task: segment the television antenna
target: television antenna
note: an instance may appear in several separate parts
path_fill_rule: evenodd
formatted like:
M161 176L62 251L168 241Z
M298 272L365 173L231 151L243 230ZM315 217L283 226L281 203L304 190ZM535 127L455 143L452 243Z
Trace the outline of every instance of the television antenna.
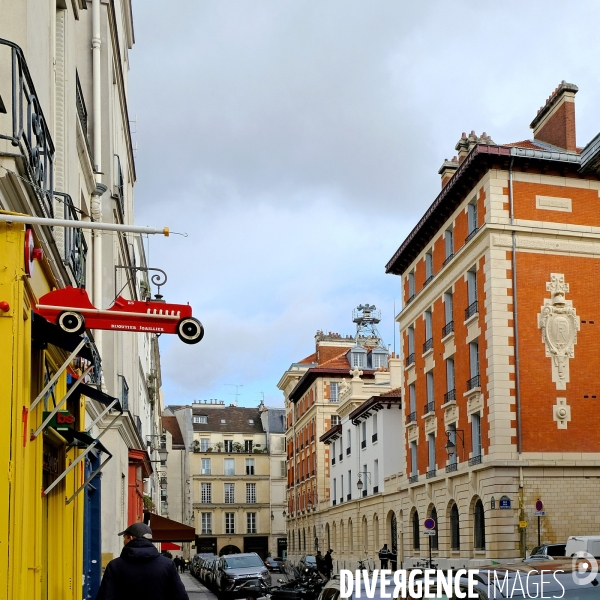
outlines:
M240 394L239 389L239 388L243 387L243 384L224 384L227 386L231 386L236 388L235 392L231 392L235 394L235 401L234 403L236 407L238 404L238 398Z

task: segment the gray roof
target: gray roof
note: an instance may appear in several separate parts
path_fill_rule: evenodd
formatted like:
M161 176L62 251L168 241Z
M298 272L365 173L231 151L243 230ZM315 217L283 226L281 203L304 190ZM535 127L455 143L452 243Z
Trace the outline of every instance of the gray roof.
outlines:
M286 429L285 420L285 408L267 408L267 414L268 420L266 428L268 433L274 434L285 433Z
M198 432L248 433L264 433L261 422L260 412L258 408L250 408L235 406L223 407L216 408L210 405L195 405L192 408L193 416L203 415L207 417L207 424L193 423L193 431ZM225 419L225 423L220 422ZM248 422L252 419L253 423Z

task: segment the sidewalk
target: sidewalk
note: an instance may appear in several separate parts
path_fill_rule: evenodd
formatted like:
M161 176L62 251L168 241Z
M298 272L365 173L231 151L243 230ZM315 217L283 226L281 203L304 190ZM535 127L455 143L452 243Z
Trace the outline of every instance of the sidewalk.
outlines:
M180 576L190 600L216 600L216 596L192 576L188 573L181 573Z

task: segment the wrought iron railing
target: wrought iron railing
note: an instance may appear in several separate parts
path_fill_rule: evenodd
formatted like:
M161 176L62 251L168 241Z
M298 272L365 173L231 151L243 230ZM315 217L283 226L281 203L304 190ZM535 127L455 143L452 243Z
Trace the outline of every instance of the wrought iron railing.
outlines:
M136 427L141 438L143 438L143 429L142 422L139 416L137 415L135 415L135 421Z
M408 481L409 483L410 484L414 483L418 481L418 474L417 474L410 476Z
M454 253L452 253L448 255L443 262L443 266L444 266L450 262L453 258L454 257Z
M481 376L477 375L467 381L467 391L480 387L480 377Z
M54 218L53 202L54 168L55 149L45 117L31 76L23 52L19 46L5 39L0 39L0 46L10 47L11 57L11 80L12 88L11 101L12 131L9 135L0 131L0 139L9 140L13 146L18 148L24 162L24 166L38 202L36 209L38 216Z
M406 302L406 305L410 304L414 299L416 295L414 292L413 294L409 295L409 296Z
M480 455L476 456L475 456L470 459L469 460L469 466L473 466L476 465L481 464L482 460L482 456Z
M432 478L436 476L436 469L429 469L431 470L427 471L426 476L427 479Z
M454 472L457 471L457 463L454 462L447 465L445 471L446 469L446 473Z
M412 411L414 412L409 413L408 418L408 423L416 422L416 411Z
M125 218L125 210L124 187L124 182L122 168L120 158L118 154L113 154L116 159L117 171L117 183L114 185L112 197L116 200L119 208L122 222L124 222Z
M427 286L434 278L434 277L433 273L426 278L424 282L423 287Z
M361 443L361 447L362 449L366 448L366 440L362 440Z
M425 353L430 350L433 349L433 338L428 338L423 345L423 353Z
M73 277L77 287L85 288L86 282L86 268L88 249L87 243L82 229L66 227L64 229L64 255L63 262L69 269ZM59 192L54 192L54 195L60 197L63 204L64 212L63 216L65 220L79 221L78 212L70 195Z
M378 487L379 486L374 486L373 489L373 494L377 494L379 490Z
M407 367L415 363L415 354L414 352L410 354L409 354L407 358L406 359L406 365Z
M436 402L432 401L427 403L424 405L424 414L429 414L427 413L435 412L435 403Z
M478 231L478 227L475 227L474 229L470 231L470 232L465 239L465 244L469 242L477 233Z
M442 338L444 338L449 335L449 334L454 332L454 322L455 321L451 320L442 328Z
M467 309L465 309L465 320L469 319L469 318L478 313L478 302L477 300L475 301L469 305Z
M373 433L375 434L372 434L372 442L376 442L378 438L378 434L377 433Z
M444 394L444 403L457 400L456 399L456 391L457 390L453 389Z
M126 380L125 376L119 375L121 379L121 404L124 411L129 409L128 399L129 391L129 387Z

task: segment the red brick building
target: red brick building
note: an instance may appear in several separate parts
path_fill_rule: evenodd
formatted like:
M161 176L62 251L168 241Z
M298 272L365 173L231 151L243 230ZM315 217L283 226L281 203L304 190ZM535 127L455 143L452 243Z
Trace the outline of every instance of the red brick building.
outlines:
M575 86L562 81L532 121L533 139L498 146L487 134L463 136L456 145L457 157L441 165L442 191L388 263L385 271L401 277L403 308L398 316L405 367L403 389L407 464L401 466L398 511L405 560L427 554L427 542L421 531L423 519L436 513L438 523L437 554L461 565L467 560L516 557L537 544L536 500L542 499L546 516L541 518L541 541L559 542L574 534L600 534L597 500L600 490L600 357L597 347L600 322L600 183L600 136L582 150L575 145Z

